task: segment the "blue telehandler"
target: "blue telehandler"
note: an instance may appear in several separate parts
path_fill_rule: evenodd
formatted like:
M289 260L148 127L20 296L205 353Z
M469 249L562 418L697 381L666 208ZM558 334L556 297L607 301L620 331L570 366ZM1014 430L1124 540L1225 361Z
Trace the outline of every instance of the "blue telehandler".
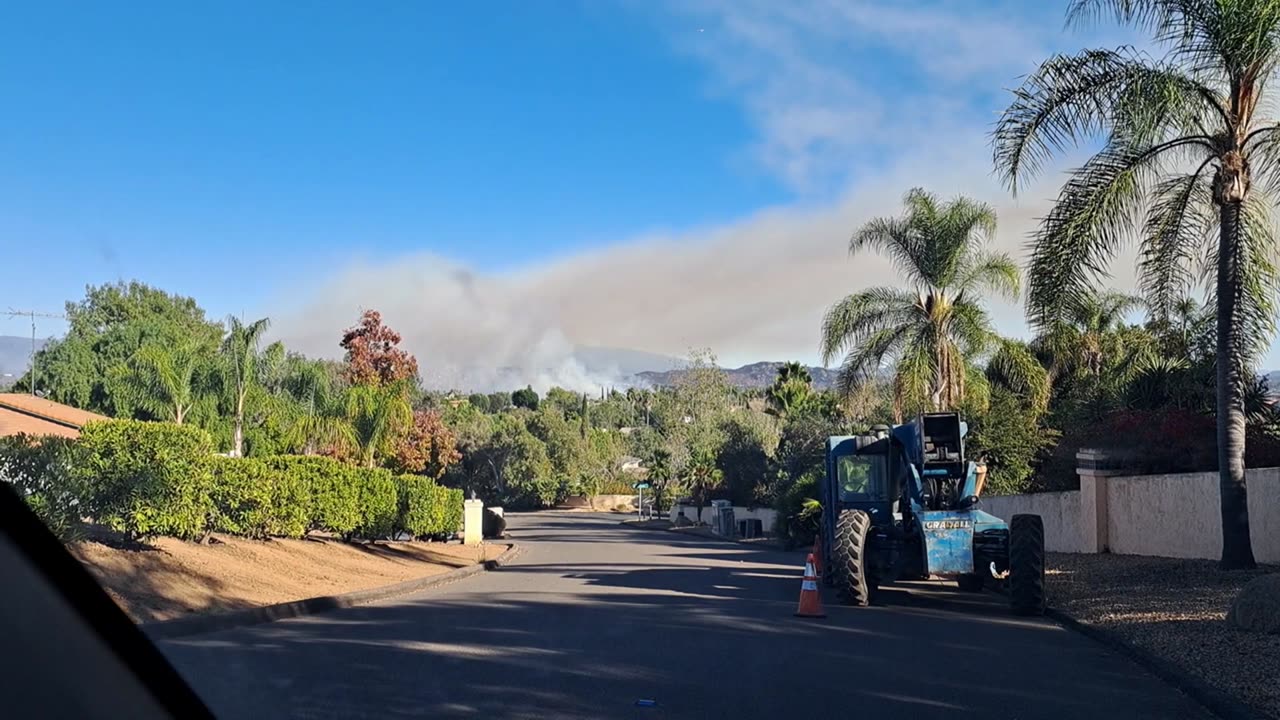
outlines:
M1045 612L1045 545L1042 519L1039 515L1015 514L1008 523L978 508L984 475L963 455L967 426L956 412L924 414L912 422L891 427L877 426L870 435L828 438L826 481L823 486L821 535L826 568L823 579L836 587L843 602L854 605L869 605L878 586L895 581L936 577L955 579L962 590L979 592L988 584L1006 586L1013 612L1031 616Z

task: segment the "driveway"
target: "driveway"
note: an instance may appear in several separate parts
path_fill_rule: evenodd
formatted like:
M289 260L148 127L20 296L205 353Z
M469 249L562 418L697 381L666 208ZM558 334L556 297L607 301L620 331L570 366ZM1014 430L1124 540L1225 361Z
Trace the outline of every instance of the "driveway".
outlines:
M1123 658L1047 620L1013 618L997 596L962 594L938 582L885 592L879 607L842 608L825 588L826 620L794 618L803 555L769 551L668 532L623 528L617 515L547 512L510 516L510 534L523 550L512 565L412 596L311 617L163 642L166 653L221 717L672 718L1007 718L1205 718L1197 705Z

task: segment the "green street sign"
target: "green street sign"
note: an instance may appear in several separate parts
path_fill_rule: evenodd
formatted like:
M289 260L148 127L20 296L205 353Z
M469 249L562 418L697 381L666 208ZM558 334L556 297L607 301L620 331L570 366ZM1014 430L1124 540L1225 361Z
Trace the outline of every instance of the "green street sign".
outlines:
M650 483L644 482L638 482L633 484L633 488L642 490L651 488Z

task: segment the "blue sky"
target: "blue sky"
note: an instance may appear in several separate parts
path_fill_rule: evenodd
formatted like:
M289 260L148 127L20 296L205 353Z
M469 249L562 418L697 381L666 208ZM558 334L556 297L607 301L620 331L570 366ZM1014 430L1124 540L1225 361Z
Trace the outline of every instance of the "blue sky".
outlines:
M53 309L87 283L132 276L196 295L210 310L256 306L278 273L299 274L354 253L382 257L423 249L494 270L604 242L640 229L711 222L787 196L775 177L733 164L734 151L751 140L747 120L729 99L708 96L704 72L690 59L672 52L659 28L621 6L592 3L314 3L214 2L197 11L185 3L141 2L122 4L31 3L9 16L0 50L0 84L11 110L0 119L0 231L13 264L41 269L6 277L3 303Z
M896 212L897 198L912 184L989 199L1006 217L998 243L1014 252L1053 191L1055 179L1014 201L991 179L985 135L1016 77L1052 51L1118 43L1123 37L1105 29L1062 35L1063 3L715 0L538 0L477 3L408 2L30 3L11 9L0 32L0 88L9 111L0 116L0 306L57 310L90 283L133 278L196 297L211 314L272 315L278 335L307 352L332 353L335 334L364 307L382 308L416 351L450 365L560 364L574 344L605 344L671 353L710 345L728 362L794 357L813 361L820 312L846 292L893 279L876 259L848 260L843 249L849 231L868 216ZM1016 304L992 308L1003 330L1024 332ZM0 321L0 334L26 334L25 321Z

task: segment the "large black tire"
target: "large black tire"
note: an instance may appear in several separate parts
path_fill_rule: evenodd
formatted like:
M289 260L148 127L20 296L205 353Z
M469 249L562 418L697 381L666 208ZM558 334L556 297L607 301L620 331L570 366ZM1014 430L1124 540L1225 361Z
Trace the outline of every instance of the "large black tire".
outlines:
M1045 579L1046 559L1043 522L1039 515L1020 514L1012 516L1010 524L1010 565L1009 588L1011 606L1015 613L1021 615L1042 615L1046 607Z
M867 541L871 526L869 515L861 510L846 510L840 513L836 527L834 548L827 569L834 572L836 585L841 602L848 605L865 606L870 603L874 582L870 581L866 566L867 554Z
M974 573L970 574L964 574L957 577L957 582L960 590L967 592L981 592L984 588L984 576L980 573Z

